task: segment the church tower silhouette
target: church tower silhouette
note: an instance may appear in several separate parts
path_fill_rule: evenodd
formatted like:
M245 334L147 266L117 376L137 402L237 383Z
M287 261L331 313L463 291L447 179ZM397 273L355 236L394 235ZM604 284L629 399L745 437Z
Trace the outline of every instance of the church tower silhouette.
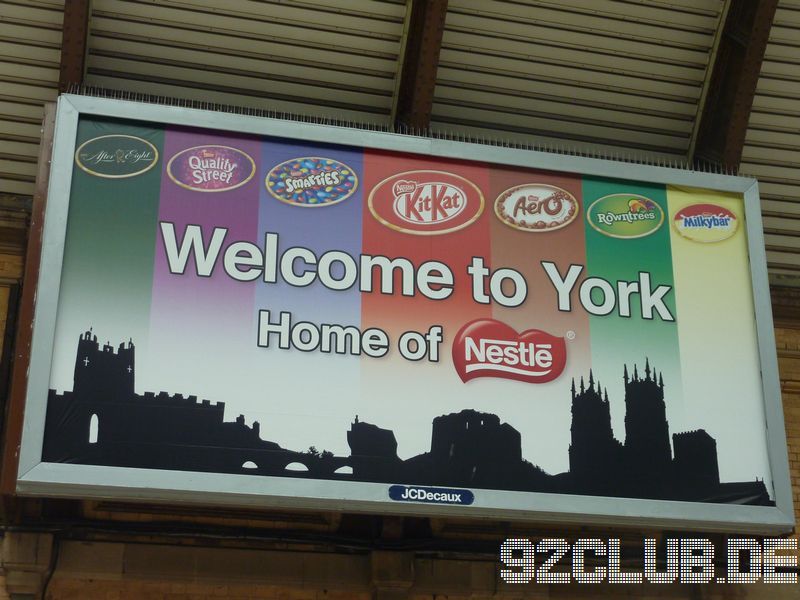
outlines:
M645 365L645 376L641 379L635 364L633 377L629 377L626 364L624 368L625 398L626 413L625 420L625 450L628 475L626 479L633 484L648 497L663 497L671 477L672 456L664 395L664 380L651 369L647 358Z
M589 379L589 388L585 387L583 377L581 377L578 392L573 379L571 388L572 402L571 442L569 449L570 476L575 481L581 481L586 493L602 495L612 494L616 485L618 466L622 458L623 445L614 437L611 425L610 408L607 391L601 393L600 382L595 383L593 374L590 370Z

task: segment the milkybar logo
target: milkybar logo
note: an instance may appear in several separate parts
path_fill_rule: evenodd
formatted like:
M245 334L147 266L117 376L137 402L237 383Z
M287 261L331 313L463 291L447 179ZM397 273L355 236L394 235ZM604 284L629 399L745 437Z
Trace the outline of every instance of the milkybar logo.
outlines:
M554 380L563 372L566 362L566 346L564 338L560 338L539 330L532 329L519 333L505 323L492 319L478 319L465 325L457 334L453 346L453 362L459 376L463 382L480 377L491 377L511 379L531 383L543 383Z
M708 203L691 205L680 209L676 214L673 220L673 226L680 235L694 242L711 243L723 241L731 237L736 233L738 226L738 220L735 214L728 209L718 205Z

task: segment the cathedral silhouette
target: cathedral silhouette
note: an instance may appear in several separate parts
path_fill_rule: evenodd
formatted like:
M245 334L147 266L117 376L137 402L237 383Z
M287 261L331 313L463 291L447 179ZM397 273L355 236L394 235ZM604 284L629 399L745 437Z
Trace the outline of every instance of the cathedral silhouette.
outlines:
M589 372L588 380L571 383L572 418L569 471L552 476L522 457L520 432L497 416L468 409L433 419L430 451L405 460L398 458L395 433L355 418L347 434L350 456L336 456L329 452L289 450L261 438L258 421L246 426L244 414L232 421L224 421L224 404L166 392L138 394L134 391L135 349L132 339L115 349L108 343L100 347L96 336L89 330L78 338L73 389L62 394L49 389L42 461L51 462L221 473L297 477L331 480L423 485L756 505L774 505L762 480L720 483L716 442L704 429L675 434L670 439L662 379L646 360L643 378L635 365L631 376L624 366L626 416L624 444L613 436L608 395Z

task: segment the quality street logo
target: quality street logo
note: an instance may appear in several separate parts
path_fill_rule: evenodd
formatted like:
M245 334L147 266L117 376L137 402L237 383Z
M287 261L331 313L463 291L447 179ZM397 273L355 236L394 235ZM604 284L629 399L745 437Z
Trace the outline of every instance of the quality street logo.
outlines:
M453 363L460 378L464 382L480 377L490 377L510 379L530 383L545 383L553 380L560 376L566 366L566 344L564 338L557 337L540 330L531 329L519 333L503 322L493 319L478 319L464 325L456 335L452 349Z
M185 149L174 155L167 164L167 174L174 183L183 188L199 192L223 192L235 189L249 182L255 174L256 168L254 160L246 153L236 148L219 145L205 145Z

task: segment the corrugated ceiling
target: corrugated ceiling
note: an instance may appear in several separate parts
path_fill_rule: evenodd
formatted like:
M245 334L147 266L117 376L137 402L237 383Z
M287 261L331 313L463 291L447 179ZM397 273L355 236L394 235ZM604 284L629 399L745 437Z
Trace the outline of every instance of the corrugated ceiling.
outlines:
M433 123L440 128L465 130L496 137L498 131L517 139L533 139L538 143L588 149L607 154L623 149L628 153L684 157L687 152L713 46L724 3L720 0L627 1L623 0L481 0L449 0L433 110Z
M44 103L55 100L57 95L64 0L3 0L0 4L0 193L30 196L33 191Z
M771 32L756 91L744 148L741 171L759 178L766 243L771 275L783 281L800 276L800 159L800 0L780 0Z
M431 123L435 129L617 156L685 158L689 150L725 2L719 0L449 0ZM406 7L404 0L227 0L93 0L86 83L110 89L366 122L389 124L398 77ZM800 7L800 0L780 0L754 103L741 170L760 178L770 267L774 276L800 276ZM0 11L0 193L32 195L43 103L57 97L63 0L3 0Z
M94 0L86 83L112 89L132 90L159 95L289 112L389 123L406 8L404 1L320 0L257 2L246 0L161 0L157 3L141 0Z

